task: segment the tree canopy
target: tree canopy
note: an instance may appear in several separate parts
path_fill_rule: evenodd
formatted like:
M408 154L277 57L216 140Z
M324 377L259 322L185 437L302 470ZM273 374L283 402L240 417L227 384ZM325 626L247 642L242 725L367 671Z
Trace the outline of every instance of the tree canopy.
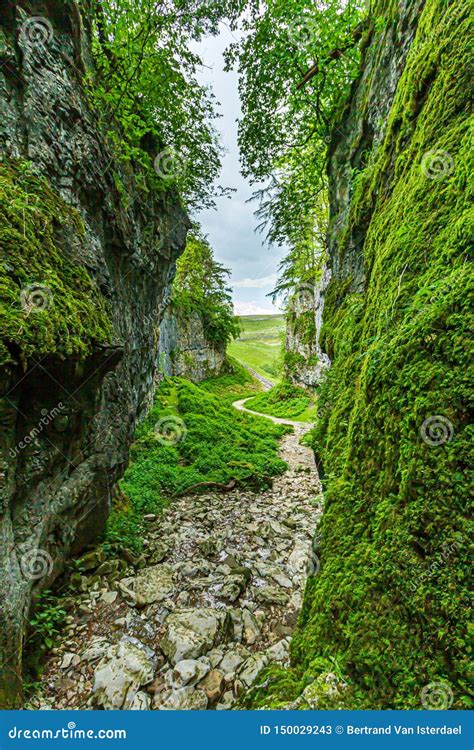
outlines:
M154 166L157 177L165 186L175 185L188 208L199 208L213 204L214 183L220 171L221 152L214 125L217 115L215 98L209 90L198 82L197 71L201 63L195 44L204 37L218 33L219 21L224 18L235 19L245 4L244 0L216 0L204 3L197 0L93 0L93 50L98 74L91 84L91 91L98 102L111 138L115 141L118 151L128 158L134 158L150 167ZM117 121L121 127L120 133L116 129Z
M227 67L237 65L240 75L240 91L243 113L239 131L239 139L244 174L254 182L264 183L264 188L257 190L254 197L260 202L257 214L261 222L260 229L267 228L269 241L290 248L282 267L283 274L276 291L286 289L291 279L307 279L309 267L313 269L313 278L318 273L323 255L327 213L326 159L331 130L339 108L346 98L359 66L359 43L363 29L362 2L355 0L264 0L257 9L250 9L243 22L246 36L227 51Z
M202 319L205 333L208 339L217 343L224 345L239 334L239 326L234 317L231 294L226 284L226 279L230 272L222 265L215 260L212 249L207 239L196 228L193 233L189 235L186 248L183 254L177 262L177 273L173 284L172 303L179 312L186 315L192 312L198 312Z

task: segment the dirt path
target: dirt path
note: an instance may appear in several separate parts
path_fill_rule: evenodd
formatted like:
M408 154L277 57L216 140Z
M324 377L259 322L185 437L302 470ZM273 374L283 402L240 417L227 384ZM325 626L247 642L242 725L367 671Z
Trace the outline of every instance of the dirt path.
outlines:
M252 368L246 364L241 363L255 379L259 381L263 385L264 391L268 391L274 387L274 383L264 377Z
M106 561L78 580L78 594L72 601L63 638L48 660L41 690L28 707L131 709L228 709L254 683L261 668L271 661L286 664L291 633L299 611L307 574L314 571L317 563L311 545L321 512L320 486L312 452L298 441L311 426L269 417L274 421L292 424L295 431L282 439L279 455L290 465L285 474L275 480L271 489L257 494L239 489L225 494L188 495L174 502L160 516L147 516L146 553L139 565L120 573L117 568L118 561ZM245 410L245 400L234 403L237 410Z
M268 419L276 424L288 425L293 427L298 438L299 438L313 428L314 424L295 421L283 418L280 418L251 410L245 407L246 402L253 398L254 396L235 401L233 405L237 410L245 412ZM313 455L311 451L308 452L312 455Z

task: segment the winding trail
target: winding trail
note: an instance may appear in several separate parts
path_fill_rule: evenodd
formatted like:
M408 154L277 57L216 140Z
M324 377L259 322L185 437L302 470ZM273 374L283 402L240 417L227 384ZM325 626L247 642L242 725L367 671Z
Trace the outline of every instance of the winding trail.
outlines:
M225 493L189 494L175 501L158 516L146 515L145 555L138 563L121 572L118 561L106 561L79 578L77 594L72 599L64 634L48 659L41 688L27 708L88 708L154 710L187 709L232 709L237 699L257 681L260 670L271 661L288 664L291 635L300 609L307 575L318 568L312 544L322 509L321 489L312 451L299 442L312 425L261 415L269 420L293 426L293 431L282 438L279 455L288 463L288 470L274 481L271 488L257 494L242 489ZM250 412L242 399L233 404L237 410Z
M310 431L315 425L312 423L300 422L284 418L280 418L251 410L245 407L245 403L253 398L253 396L247 398L235 401L232 405L239 411L241 411L268 419L276 424L281 424L291 426L295 429L295 433L300 437Z
M264 391L268 391L274 387L274 383L258 373L258 372L248 365L243 362L239 362L256 380L262 384Z

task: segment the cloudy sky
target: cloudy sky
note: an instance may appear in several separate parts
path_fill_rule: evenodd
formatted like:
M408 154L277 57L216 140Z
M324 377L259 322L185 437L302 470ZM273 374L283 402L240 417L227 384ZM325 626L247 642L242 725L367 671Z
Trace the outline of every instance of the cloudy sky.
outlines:
M205 64L199 78L212 87L220 106L222 117L217 123L226 152L223 162L223 170L220 183L224 186L237 189L230 197L217 200L217 210L205 210L198 217L212 245L217 260L232 271L231 282L236 314L245 315L279 312L267 295L274 288L279 263L285 252L276 247L270 248L264 242L263 236L255 232L257 221L253 215L257 204L245 202L252 196L253 189L240 173L239 156L237 141L237 120L241 114L238 90L238 77L236 73L224 73L223 53L233 37L227 27L222 26L221 35L217 38L206 40L198 48Z

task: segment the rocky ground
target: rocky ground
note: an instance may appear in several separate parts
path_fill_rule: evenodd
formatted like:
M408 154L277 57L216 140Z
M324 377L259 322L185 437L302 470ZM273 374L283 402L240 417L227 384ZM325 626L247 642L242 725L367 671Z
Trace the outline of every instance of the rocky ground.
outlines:
M48 659L40 692L33 698L28 708L181 709L232 709L241 695L257 681L260 670L271 661L286 663L292 631L301 605L306 576L317 571L318 561L311 545L321 511L320 487L312 452L298 442L311 425L294 424L294 433L283 437L280 456L290 465L288 471L274 482L272 489L259 494L238 490L223 494L188 495L174 502L161 516L147 516L146 552L138 566L126 568L124 561L109 561L95 551L86 557L86 574L75 576L81 593L71 601L65 632ZM244 401L235 403L236 408L245 409Z

